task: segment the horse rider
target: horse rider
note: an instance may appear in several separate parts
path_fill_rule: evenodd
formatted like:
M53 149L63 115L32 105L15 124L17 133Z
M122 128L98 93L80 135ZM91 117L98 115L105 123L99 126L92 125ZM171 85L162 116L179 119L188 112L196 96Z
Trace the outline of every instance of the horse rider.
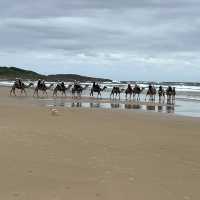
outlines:
M40 88L41 86L41 79L39 79L37 83L37 87Z
M42 89L46 88L45 87L45 80L42 80L41 85Z
M97 87L96 86L96 82L93 82L93 88Z
M163 87L161 86L160 85L158 91L159 95L162 95L163 91Z
M16 78L16 81L15 82L19 85L20 89L22 86L22 82L21 78Z
M153 90L153 87L150 83L148 87L150 92L154 91Z
M65 85L63 81L61 83L61 89L65 89Z
M172 89L172 94L174 100L176 95L176 90L174 86Z
M131 90L132 90L131 84L128 84L128 89Z
M172 93L172 88L173 87L169 86L168 85L167 92Z

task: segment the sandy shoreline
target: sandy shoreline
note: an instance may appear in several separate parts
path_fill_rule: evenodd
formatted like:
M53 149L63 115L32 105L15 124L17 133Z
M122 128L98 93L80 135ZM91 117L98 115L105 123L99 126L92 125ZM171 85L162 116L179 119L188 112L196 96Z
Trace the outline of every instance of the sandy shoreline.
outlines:
M10 98L6 90L0 88L0 156L1 162L0 179L0 199L49 200L79 199L83 200L108 199L119 200L123 199L152 200L170 200L193 199L198 200L200 196L199 186L200 182L200 132L199 119L141 112L130 112L107 110L58 108L58 116L52 116L49 108L34 105L30 106L30 99Z

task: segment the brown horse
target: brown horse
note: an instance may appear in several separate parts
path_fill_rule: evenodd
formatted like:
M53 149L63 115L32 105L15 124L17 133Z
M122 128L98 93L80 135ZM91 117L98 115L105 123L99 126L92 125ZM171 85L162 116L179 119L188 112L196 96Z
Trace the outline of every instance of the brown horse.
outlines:
M29 85L24 84L26 83L21 82L21 85L19 81L15 81L10 91L10 97L13 93L16 97L15 89L16 91L16 89L21 90L21 95L23 92L26 96L27 95L26 90L26 88L28 88L32 86L33 84L34 83L30 83Z
M44 83L40 83L42 84L38 84L35 89L33 95L34 97L36 94L38 98L39 96L39 90L43 92L43 96L45 93L47 97L48 96L47 91L47 90L51 89L51 87L55 84L51 83L50 86L46 86L46 84Z
M129 93L130 100L133 93L133 89L129 83L128 86L126 90L125 91L125 96L127 100L127 96Z
M79 97L80 98L83 91L84 90L88 88L88 85L85 85L84 87L79 84L74 84L74 85L71 91L72 93L72 98L75 98L77 93L77 97Z
M155 87L153 86L150 88L149 88L146 94L145 100L146 102L147 96L149 96L149 101L155 101L155 97L157 92Z
M158 92L159 100L160 104L163 96L163 104L165 100L165 93L166 95L164 88L161 86L160 85Z
M97 93L97 97L99 97L100 96L101 98L101 92L103 91L108 87L104 86L102 89L99 85L96 85L91 88L90 96L93 96L93 93L96 92Z
M61 94L66 96L66 91L70 89L72 86L71 84L66 87L63 82L63 86L62 83L58 83L54 89L53 92L53 96L56 96L57 98L57 93L60 92L61 92Z
M145 88L143 87L140 88L138 85L135 85L134 89L133 87L133 96L134 98L137 94L137 99L139 102L140 98L140 95L143 91Z
M118 86L114 86L112 89L110 96L110 98L113 97L113 98L117 98L117 96L118 96L120 100L120 95L122 91Z

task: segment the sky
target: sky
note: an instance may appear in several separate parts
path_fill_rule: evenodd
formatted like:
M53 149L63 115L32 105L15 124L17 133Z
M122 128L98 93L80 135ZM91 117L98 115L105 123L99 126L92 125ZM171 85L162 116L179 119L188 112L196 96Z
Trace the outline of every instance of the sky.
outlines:
M115 79L116 80L182 81L200 81L200 15L199 10L200 4L199 0L101 0L9 0L0 0L0 66L14 66L34 70L42 74L70 73Z

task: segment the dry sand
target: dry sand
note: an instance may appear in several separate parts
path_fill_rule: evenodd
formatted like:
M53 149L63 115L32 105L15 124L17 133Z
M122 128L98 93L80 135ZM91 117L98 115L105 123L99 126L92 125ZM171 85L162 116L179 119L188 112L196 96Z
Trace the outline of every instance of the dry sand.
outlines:
M8 97L6 88L0 88L0 199L5 200L17 199L22 200L93 200L97 199L108 200L187 200L200 200L200 130L199 119L172 116L165 114L125 111L58 108L56 115L52 115L50 109L34 105L28 100Z

